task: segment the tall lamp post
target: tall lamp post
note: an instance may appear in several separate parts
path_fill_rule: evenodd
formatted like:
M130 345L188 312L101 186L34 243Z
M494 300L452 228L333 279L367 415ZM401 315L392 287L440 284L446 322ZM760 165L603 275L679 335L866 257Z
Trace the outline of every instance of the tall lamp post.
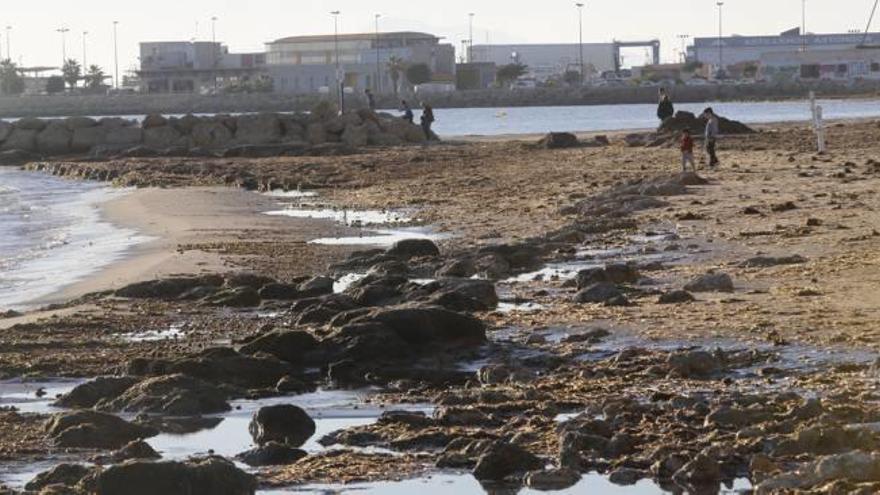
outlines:
M218 55L218 51L216 41L216 23L218 19L216 15L211 17L212 27L212 68L213 84L215 93L218 87L217 77Z
M687 63L687 41L690 37L690 35L685 34L681 34L676 36L681 40L681 51L682 63Z
M584 3L576 3L579 15L579 61L580 79L580 83L583 84L585 79L584 61L583 44L583 11Z
M118 27L119 21L113 21L113 28L114 50L114 63L115 69L114 74L114 87L118 90L120 86L119 77L118 46Z
M66 43L66 34L71 30L65 27L64 27L56 30L57 32L61 34L62 48L62 70L67 60Z
M12 26L6 26L6 58L10 60L11 60L11 52L10 33L12 29Z
M475 13L469 13L469 34L467 56L467 63L473 63L473 42L474 44L473 35L473 25Z
M381 93L381 66L379 26L379 19L381 18L381 14L375 14L375 27L376 61L376 77L374 85L377 93Z
M88 31L83 31L82 34L83 56L83 71L85 72L88 66L87 63L87 39Z
M339 55L339 42L338 23L341 12L339 10L330 12L334 19L334 53L336 76L336 88L338 92L338 100L340 112L344 112L344 82L340 74L341 70Z
M802 24L801 31L802 47L802 51L807 52L807 40L806 35L807 37L806 24L806 0L802 0Z
M725 75L724 67L723 52L723 8L724 2L720 1L715 4L718 6L718 15L719 25L718 42L719 64L719 68L716 77Z

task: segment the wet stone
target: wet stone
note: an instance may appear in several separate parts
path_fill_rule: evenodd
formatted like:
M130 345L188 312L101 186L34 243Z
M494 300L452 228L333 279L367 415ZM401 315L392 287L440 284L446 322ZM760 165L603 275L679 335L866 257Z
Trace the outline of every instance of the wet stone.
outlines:
M691 292L733 292L735 288L732 278L728 275L723 273L709 273L698 277L693 280L684 287L684 290Z
M298 447L304 444L316 431L316 426L314 422L304 410L295 405L276 405L262 408L255 413L249 427L249 431L255 443L262 446L271 442L283 443L292 447Z
M308 455L305 451L277 442L270 442L268 443L237 455L236 458L246 464L252 467L276 466L293 464Z

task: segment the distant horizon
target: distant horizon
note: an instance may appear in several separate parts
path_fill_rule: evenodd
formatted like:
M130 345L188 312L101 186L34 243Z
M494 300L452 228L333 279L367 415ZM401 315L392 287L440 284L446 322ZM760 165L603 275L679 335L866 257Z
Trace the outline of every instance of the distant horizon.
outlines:
M211 41L213 35L233 53L252 53L264 51L266 43L292 36L315 36L333 34L332 10L339 10L339 34L366 34L376 32L376 14L380 14L379 32L421 32L436 35L460 51L462 41L470 37L469 13L473 13L473 45L550 44L576 44L578 40L578 12L573 2L564 1L511 8L508 2L489 0L479 3L451 0L441 3L377 0L369 5L351 0L292 2L281 0L252 0L246 7L230 0L181 2L165 0L123 5L107 0L84 0L78 4L54 0L46 0L38 4L18 3L0 12L0 55L5 58L8 50L5 26L9 26L12 60L28 67L59 67L62 57L61 27L68 29L65 50L68 58L83 60L83 31L87 65L98 64L109 74L114 72L113 21L118 21L119 72L123 74L138 67L139 43L163 41ZM718 36L718 9L714 0L669 0L661 6L647 0L616 2L596 0L583 7L584 44L659 39L662 47L661 62L678 61L682 43L680 35L689 34L688 45L694 37ZM773 36L801 25L801 0L778 0L772 3L756 0L728 0L723 7L723 35ZM806 31L815 34L844 34L853 30L864 31L872 3L866 0L841 0L831 5L807 1ZM640 64L646 59L643 49L625 50L627 65Z

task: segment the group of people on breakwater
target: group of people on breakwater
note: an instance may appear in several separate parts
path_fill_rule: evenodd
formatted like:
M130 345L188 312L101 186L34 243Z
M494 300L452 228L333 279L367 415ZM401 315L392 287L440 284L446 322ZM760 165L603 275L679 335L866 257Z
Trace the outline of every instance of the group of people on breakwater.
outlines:
M715 170L720 164L717 154L717 141L719 133L719 120L712 107L707 107L700 116L706 123L704 134L704 148L709 158L708 170ZM696 172L696 166L694 155L695 143L689 128L681 131L680 141L681 161L683 173L688 171L688 165ZM660 96L657 113L661 123L675 115L674 106L668 92L662 87L659 92Z
M432 106L426 103L422 103L422 114L420 120L420 124L426 136L430 141L432 134L432 126L435 120ZM403 113L402 118L411 124L414 124L414 114L410 106L406 100L401 100L400 109ZM370 89L366 89L364 92L369 109L373 111L377 110L377 106L375 97Z

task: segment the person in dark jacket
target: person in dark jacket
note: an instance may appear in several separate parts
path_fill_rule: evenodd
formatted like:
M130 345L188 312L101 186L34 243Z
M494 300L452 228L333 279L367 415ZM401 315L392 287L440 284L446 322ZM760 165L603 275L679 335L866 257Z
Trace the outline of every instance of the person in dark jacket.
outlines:
M401 100L401 109L403 110L404 114L402 118L406 121L413 125L414 121L414 114L411 108L406 100Z
M370 89L366 89L364 93L367 100L368 107L371 111L375 111L376 109L376 103L375 98L371 90Z
M432 139L432 134L431 127L435 120L433 111L432 107L428 104L423 104L423 110L421 118L421 126L427 139L429 140Z
M672 117L675 113L673 104L666 90L662 88L660 90L660 101L658 106L657 115L661 122L665 121L668 118Z

